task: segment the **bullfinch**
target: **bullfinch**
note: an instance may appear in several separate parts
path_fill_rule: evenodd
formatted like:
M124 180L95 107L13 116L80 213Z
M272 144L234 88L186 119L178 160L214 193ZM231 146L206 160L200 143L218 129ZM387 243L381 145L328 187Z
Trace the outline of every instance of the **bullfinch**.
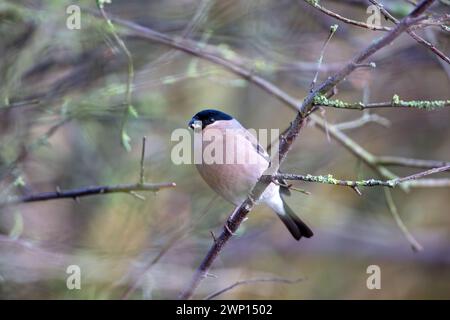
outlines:
M202 143L194 143L194 152L200 152L203 158L196 166L200 174L207 184L218 194L236 206L240 205L246 198L261 176L269 166L270 158L266 151L259 145L255 137L236 120L231 116L218 110L206 109L195 114L189 122L189 127L202 134ZM258 201L267 204L276 213L295 239L299 240L303 237L309 238L313 236L313 232L292 210L283 199L283 195L289 194L289 189L283 185L284 181L270 183ZM213 161L205 159L207 152L215 154ZM222 159L217 155L222 155Z

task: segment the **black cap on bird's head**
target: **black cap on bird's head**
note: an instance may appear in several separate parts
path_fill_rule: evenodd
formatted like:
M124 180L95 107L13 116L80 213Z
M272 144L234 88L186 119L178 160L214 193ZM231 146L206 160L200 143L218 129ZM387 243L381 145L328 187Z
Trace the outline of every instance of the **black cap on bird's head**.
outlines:
M197 122L201 122L202 128L203 129L207 126L215 122L215 121L224 120L231 120L234 118L233 117L225 113L218 110L211 109L207 109L202 111L201 111L194 115L188 124L190 128L194 129L194 124Z

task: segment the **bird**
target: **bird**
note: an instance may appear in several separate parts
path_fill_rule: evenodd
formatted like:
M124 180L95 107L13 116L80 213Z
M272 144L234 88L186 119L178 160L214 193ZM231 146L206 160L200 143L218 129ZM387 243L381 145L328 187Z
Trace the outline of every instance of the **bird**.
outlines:
M226 200L236 206L240 205L247 197L261 176L270 165L270 158L263 147L259 145L256 138L232 116L221 111L213 109L205 109L195 114L187 124L191 129L202 134L201 143L194 143L194 152L201 152L202 160L196 166L199 173L208 186ZM299 241L302 237L309 238L313 236L313 232L294 212L287 204L283 197L290 192L284 181L270 183L258 201L267 205L275 212L295 239ZM207 158L206 151L211 151L214 162ZM221 154L223 159L219 159Z

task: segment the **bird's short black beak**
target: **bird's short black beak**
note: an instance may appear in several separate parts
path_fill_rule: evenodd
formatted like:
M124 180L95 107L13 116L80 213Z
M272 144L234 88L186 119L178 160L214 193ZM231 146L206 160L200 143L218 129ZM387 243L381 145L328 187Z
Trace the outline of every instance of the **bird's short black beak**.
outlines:
M194 130L200 128L201 130L202 126L202 122L196 118L195 117L193 118L189 121L188 126Z
M193 124L194 126L194 121L195 121L193 117L189 122L188 124L188 128L189 126L191 129L195 129L194 128Z

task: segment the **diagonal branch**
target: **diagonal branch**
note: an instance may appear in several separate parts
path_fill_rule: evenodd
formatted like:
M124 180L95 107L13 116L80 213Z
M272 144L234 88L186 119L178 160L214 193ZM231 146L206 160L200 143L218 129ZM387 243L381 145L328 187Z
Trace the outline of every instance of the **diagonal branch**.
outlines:
M388 188L384 188L384 193L387 206L397 225L407 240L411 245L411 247L415 253L423 250L422 246L414 237L409 231L405 224L403 222L399 214L391 193L391 192Z

